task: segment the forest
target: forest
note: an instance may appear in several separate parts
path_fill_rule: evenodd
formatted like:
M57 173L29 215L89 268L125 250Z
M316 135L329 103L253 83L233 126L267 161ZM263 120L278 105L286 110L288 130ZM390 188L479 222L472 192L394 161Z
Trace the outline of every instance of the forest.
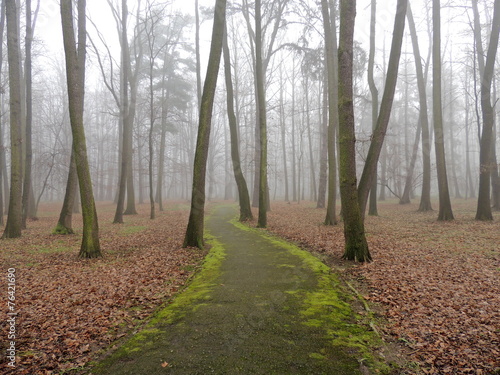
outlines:
M352 374L500 374L500 135L498 124L500 0L195 0L191 2L180 0L0 0L0 262L2 266L2 329L0 347L7 355L0 365L4 374L134 374L134 364L145 373L197 374L174 355L159 359L154 370L146 370L138 359L130 360L130 371L112 366L122 347L129 351L138 331L148 327L200 289L199 296L186 305L204 307L202 292L216 297L233 261L233 236L241 237L240 250L268 260L277 270L287 268L259 249L259 241L282 242L305 250L325 264L304 270L297 265L294 278L327 266L342 301L338 305L325 298L313 303L297 280L293 292L278 285L259 321L285 318L274 299L290 305L293 298L312 304L324 328L343 305L350 320L327 328L323 338L339 350L355 357ZM304 370L244 367L241 373L330 373L335 356L324 348L304 359ZM238 345L264 328L246 317L244 336L239 330ZM214 356L199 373L232 373ZM207 292L201 285L214 266L219 271ZM332 333L349 326L363 331L344 335Z

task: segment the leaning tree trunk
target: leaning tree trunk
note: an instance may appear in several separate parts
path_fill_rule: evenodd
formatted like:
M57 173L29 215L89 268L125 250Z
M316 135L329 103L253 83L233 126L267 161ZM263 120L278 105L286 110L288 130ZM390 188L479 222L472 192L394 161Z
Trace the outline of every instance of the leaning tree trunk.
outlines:
M439 209L438 220L454 220L453 216L449 192L445 156L444 139L441 84L441 54L440 12L440 0L433 0L433 106L435 145L437 172L438 178L439 200Z
M378 161L385 137L390 118L398 75L399 63L404 32L406 13L408 0L398 0L394 27L392 43L385 86L376 127L373 133L365 164L359 184L359 198L360 208L363 215L365 211L369 192L372 186L377 169Z
M207 160L210 137L211 121L219 68L221 57L223 36L225 27L226 4L226 0L216 0L214 15L214 20L210 53L200 108L200 114L198 132L193 171L193 182L190 214L183 246L203 248L204 244L203 234L204 226L204 215L206 175Z
M240 221L244 221L253 219L249 194L247 184L241 168L241 163L239 151L238 130L237 120L234 108L234 97L232 80L231 75L231 66L230 55L227 38L227 32L224 33L223 48L227 101L227 110L229 126L230 130L231 156L236 184L237 184L240 210Z
M19 46L19 31L16 0L6 0L5 6L7 25L7 41L9 73L10 116L11 161L11 183L8 216L5 229L2 238L14 238L21 237L22 217L22 136L20 131L21 127L21 80Z
M500 0L495 0L493 21L486 61L483 75L481 81L481 102L483 121L483 126L480 145L480 174L478 200L476 215L476 220L493 220L491 207L490 188L490 183L492 167L491 163L492 159L491 147L494 121L494 113L491 101L491 89L500 30Z
M83 236L79 256L83 258L93 258L101 256L99 238L98 222L88 161L83 119L84 106L85 80L86 34L86 19L85 12L86 0L79 0L78 5L78 51L76 45L73 19L72 0L61 0L61 14L66 65L70 120L73 138L73 148L79 181L83 221Z
M343 210L345 245L344 259L360 261L361 262L370 261L371 257L365 235L363 216L359 205L356 176L355 138L352 76L353 78L353 43L354 25L356 10L356 0L341 0L340 15L339 60L339 135L340 167L340 183L341 199Z

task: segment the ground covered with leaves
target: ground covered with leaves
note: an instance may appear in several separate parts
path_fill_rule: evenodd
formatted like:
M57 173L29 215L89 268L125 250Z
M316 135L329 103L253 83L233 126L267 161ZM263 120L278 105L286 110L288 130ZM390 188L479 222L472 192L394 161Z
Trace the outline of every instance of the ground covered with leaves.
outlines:
M455 222L437 222L437 212L418 213L416 204L401 206L394 202L380 203L378 217L366 217L366 230L373 262L369 264L359 265L340 261L343 251L343 234L342 223L332 228L322 225L326 211L317 209L310 203L274 203L268 219L269 230L323 255L348 279L360 280L369 287L362 292L364 298L383 307L382 311L388 322L384 329L386 334L406 346L416 373L433 374L500 374L500 214L495 212L495 222L475 222L475 201L453 201Z
M16 356L16 369L11 369L3 359L0 368L0 374L57 374L80 368L90 360L98 358L111 343L135 329L164 302L183 285L199 264L204 252L181 248L188 217L188 205L169 203L167 211L158 213L155 220L149 220L149 205L138 205L139 215L124 216L125 224L112 224L114 206L110 204L98 206L103 258L88 260L77 259L81 238L81 215L74 215L74 225L77 235L51 235L57 221L59 205L46 205L40 208L39 220L30 222L20 239L0 240L0 258L2 274L2 337L0 344L4 359L8 345L7 337L10 329L7 323L7 270L15 268Z

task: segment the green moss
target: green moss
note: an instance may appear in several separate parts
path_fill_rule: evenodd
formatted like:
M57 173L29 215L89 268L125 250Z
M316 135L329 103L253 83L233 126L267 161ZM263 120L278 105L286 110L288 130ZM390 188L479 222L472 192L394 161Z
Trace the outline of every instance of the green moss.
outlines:
M192 280L186 288L175 296L173 300L156 313L147 325L138 333L133 336L113 354L95 367L94 370L99 373L105 373L107 366L117 360L135 352L147 350L154 345L162 331L156 327L164 325L172 324L179 321L185 315L196 310L206 304L202 302L210 298L210 294L214 286L217 285L217 280L220 275L220 266L225 256L225 248L213 237L209 235L207 237L208 241L212 246L208 255L206 256L199 272L193 276Z
M370 311L363 317L355 313L350 304L355 298L348 293L342 286L337 276L331 272L330 268L309 252L302 249L295 245L276 237L261 229L252 228L233 219L232 224L242 230L256 232L274 244L285 249L302 260L303 264L317 275L318 280L317 287L312 290L287 291L287 293L294 296L301 305L300 312L303 318L303 324L310 327L322 328L333 346L356 351L363 362L377 373L391 373L391 366L375 353L383 345L383 341L370 327L370 322L374 319Z
M52 233L54 234L61 235L75 234L73 233L75 232L71 229L64 226L59 223L58 223L56 227L56 229L55 227Z

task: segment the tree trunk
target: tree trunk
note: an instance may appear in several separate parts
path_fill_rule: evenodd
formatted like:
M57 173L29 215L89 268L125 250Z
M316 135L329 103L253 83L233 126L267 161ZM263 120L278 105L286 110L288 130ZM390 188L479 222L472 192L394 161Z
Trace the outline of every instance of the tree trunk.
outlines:
M289 202L289 192L288 171L287 161L286 142L286 126L284 104L284 98L283 91L285 90L280 90L280 118L281 138L281 142L283 158L284 183L285 195L285 202ZM280 66L280 87L284 87L283 78L283 74L281 64Z
M58 222L55 229L54 228L54 233L59 234L73 234L72 221L73 208L75 204L77 191L78 179L74 154L73 148L72 148L67 182L65 195L62 208L60 214Z
M83 119L85 86L86 30L86 18L85 14L86 0L78 1L78 51L76 44L73 20L72 0L61 0L61 14L66 65L70 120L73 138L73 148L79 181L83 221L83 235L79 258L93 258L101 256L99 238L98 222L88 161Z
M374 61L376 44L375 46L376 6L376 0L371 0L371 9L370 32L370 48L368 66L368 80L372 102L372 130L375 132L378 115L379 100L378 97L378 90L375 84L374 77ZM375 169L372 186L371 185L370 192L369 207L368 214L372 216L378 216L377 203L377 169Z
M240 221L245 221L253 219L251 208L250 199L247 184L241 168L241 164L239 151L238 128L238 124L234 108L234 97L232 80L230 55L227 38L227 33L224 33L223 48L224 58L225 78L227 98L227 110L230 133L231 156L235 180L237 185L240 210Z
M438 178L439 200L439 209L438 220L454 220L451 205L446 168L444 141L443 119L442 110L441 75L441 59L440 6L440 0L433 0L433 111L434 123L435 145L437 172Z
M321 110L319 123L320 125L320 161L319 182L317 208L324 208L325 206L327 184L328 152L328 121L327 108L328 104L327 85L327 75L323 74L325 78L323 84L322 94L320 94L323 105Z
M372 135L372 139L359 185L359 200L361 212L364 216L369 192L373 182L378 163L379 156L381 151L390 118L398 75L399 63L404 32L406 13L408 0L398 0L393 35L391 50L389 60L387 77L376 127Z
M429 128L426 88L426 79L423 72L419 47L415 24L410 5L408 3L407 16L411 37L415 63L416 67L417 83L418 88L420 109L419 114L419 124L421 125L422 137L423 171L422 189L420 203L418 211L422 212L431 211L432 209L430 195L431 171L431 163L430 158L431 148ZM426 70L427 72L428 65L426 65Z
M259 209L257 226L264 229L267 225L268 193L267 172L267 125L266 106L265 89L264 74L262 52L262 28L261 23L262 19L261 14L261 0L256 0L255 5L255 32L256 68L256 72L255 76L258 100L258 115L260 142L259 195Z
M223 36L225 26L226 0L216 0L212 38L210 53L206 76L200 108L200 113L197 142L195 154L193 173L193 181L191 207L188 224L183 245L185 247L194 247L203 248L204 244L203 234L204 224L205 186L206 167L210 137L211 123L212 113L218 74L221 57Z
M22 220L22 147L21 122L21 80L19 46L19 30L17 8L15 0L6 0L5 4L6 8L8 57L9 73L10 118L11 160L11 181L9 205L8 215L5 229L2 238L16 238L21 236Z
M481 80L481 102L483 122L483 126L480 145L480 172L478 200L476 215L476 220L488 221L493 219L491 207L490 188L490 183L492 168L492 149L491 147L494 123L494 113L491 101L491 89L500 30L500 0L495 0L494 7L494 13L489 45L484 69L484 73Z
M362 262L370 261L371 257L365 235L363 217L359 205L356 176L355 140L353 97L353 88L352 84L353 74L353 43L354 25L356 10L356 0L341 0L340 15L339 60L339 131L340 165L340 187L344 225L345 247L343 258Z
M336 163L336 140L335 138L339 117L338 83L336 77L336 70L337 68L335 52L337 50L336 35L336 26L331 24L330 20L336 17L330 17L327 0L322 0L321 3L322 16L325 35L326 59L328 90L328 193L327 210L324 225L337 225L336 210Z
M4 175L4 171L3 167L5 163L5 152L3 131L4 123L2 118L0 118L0 225L4 225L4 195L3 184L7 179L7 175ZM0 71L2 71L3 63L3 47L5 23L5 0L2 0L0 7ZM0 110L3 114L3 107L4 93L0 91ZM4 85L0 76L0 86Z

